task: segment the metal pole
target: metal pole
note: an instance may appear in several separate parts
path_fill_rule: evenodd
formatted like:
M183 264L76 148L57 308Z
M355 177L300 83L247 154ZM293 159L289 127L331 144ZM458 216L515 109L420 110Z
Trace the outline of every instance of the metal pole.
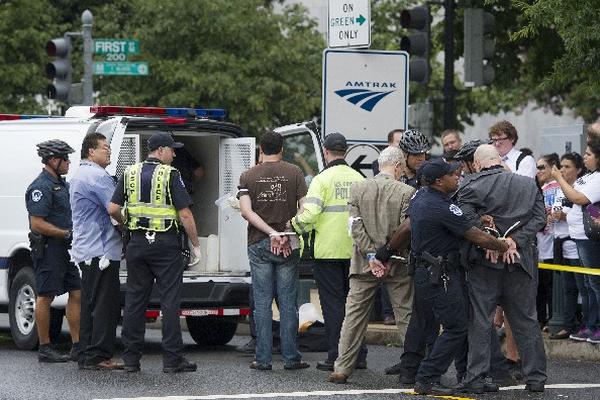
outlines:
M455 106L455 89L453 80L454 78L454 30L455 9L456 5L454 0L444 0L445 13L444 28L444 35L445 39L444 44L444 84L443 88L444 100L444 129L455 128L456 113Z
M84 70L82 82L83 86L83 105L93 105L93 63L92 59L93 53L93 44L92 33L93 15L89 10L85 10L82 14L81 18L82 22L83 46L83 52Z

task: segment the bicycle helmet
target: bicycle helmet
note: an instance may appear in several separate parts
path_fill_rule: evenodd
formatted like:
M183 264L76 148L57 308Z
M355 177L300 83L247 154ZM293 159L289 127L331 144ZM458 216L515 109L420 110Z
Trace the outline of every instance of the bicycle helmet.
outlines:
M411 129L404 132L399 144L399 147L405 152L411 154L420 154L428 152L430 148L429 142L426 136L419 131L414 129Z
M37 144L37 152L40 157L45 164L50 158L55 157L60 157L65 156L74 152L75 150L69 146L66 142L58 139L53 139Z
M454 156L453 159L459 161L468 161L472 162L474 153L479 146L485 144L490 144L489 140L484 140L478 139L480 140L473 140L466 143L462 146Z

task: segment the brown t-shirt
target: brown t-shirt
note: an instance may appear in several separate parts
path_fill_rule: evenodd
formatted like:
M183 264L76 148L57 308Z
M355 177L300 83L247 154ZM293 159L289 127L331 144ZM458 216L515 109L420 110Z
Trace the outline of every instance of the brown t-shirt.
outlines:
M241 175L238 196L249 195L252 203L252 209L268 224L277 231L284 231L286 222L297 214L297 202L307 194L307 187L301 170L296 166L284 161L266 162L255 166ZM269 236L250 224L248 224L248 245L257 242Z

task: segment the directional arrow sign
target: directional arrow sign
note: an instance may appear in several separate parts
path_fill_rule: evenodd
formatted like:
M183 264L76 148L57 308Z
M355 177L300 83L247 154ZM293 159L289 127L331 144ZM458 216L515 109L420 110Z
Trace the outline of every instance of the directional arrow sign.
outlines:
M375 146L367 144L357 144L350 147L347 151L345 157L346 162L354 169L361 173L364 177L373 177L372 165L379 155L379 150Z
M131 76L148 75L149 71L148 62L94 62L93 75L125 75Z
M328 17L328 42L330 48L349 47L353 47L368 48L371 43L370 4L370 0L329 0Z

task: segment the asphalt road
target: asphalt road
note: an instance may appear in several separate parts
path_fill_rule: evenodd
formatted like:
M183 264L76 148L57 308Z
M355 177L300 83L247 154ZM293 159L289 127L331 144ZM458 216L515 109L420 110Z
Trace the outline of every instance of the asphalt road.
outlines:
M75 363L47 365L38 363L36 353L17 350L11 340L6 315L0 315L0 400L47 400L58 399L73 400L126 398L131 399L167 399L172 400L258 398L327 398L356 400L361 399L417 399L422 397L398 392L410 388L401 388L393 377L383 375L384 368L396 362L402 353L400 348L369 345L368 370L358 371L346 385L336 385L325 382L327 374L314 368L315 362L324 358L324 353L306 353L303 358L314 367L300 371L283 371L280 356L274 356L274 371L255 371L247 368L252 358L238 353L233 348L245 342L248 337L236 336L229 345L211 349L200 348L194 344L190 336L184 331L187 357L199 364L198 372L169 375L163 373L160 352L160 331L152 329L147 330L147 344L141 373L129 374L122 371L79 371ZM518 388L509 388L497 394L478 396L487 399L554 399L558 398L591 399L600 398L600 363L549 360L549 385L566 383L568 387L550 388L543 394L529 394ZM451 374L444 379L453 380ZM461 396L472 398L476 396Z

